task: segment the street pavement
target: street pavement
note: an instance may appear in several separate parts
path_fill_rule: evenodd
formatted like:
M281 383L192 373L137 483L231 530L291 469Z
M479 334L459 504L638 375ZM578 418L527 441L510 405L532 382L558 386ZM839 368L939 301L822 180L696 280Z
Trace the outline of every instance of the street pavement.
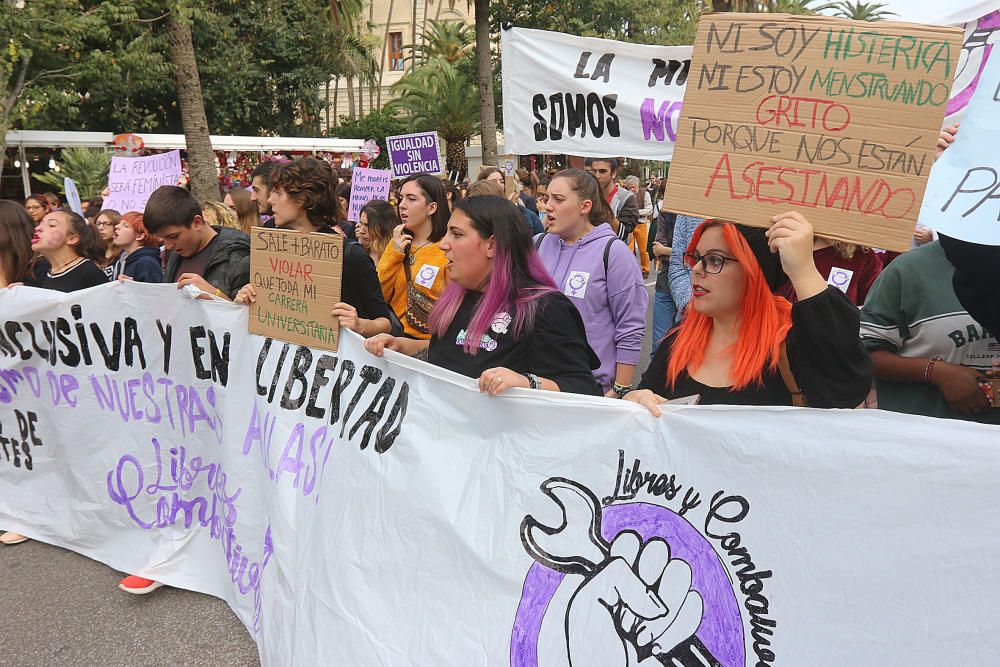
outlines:
M165 587L144 596L127 595L116 587L123 574L78 554L35 541L14 546L0 546L0 667L134 667L181 666L230 667L259 665L255 643L225 602L207 595ZM636 372L636 383L648 363L650 343L648 334L643 347L642 360ZM650 311L647 315L647 333L651 330L654 273L646 280L650 294Z

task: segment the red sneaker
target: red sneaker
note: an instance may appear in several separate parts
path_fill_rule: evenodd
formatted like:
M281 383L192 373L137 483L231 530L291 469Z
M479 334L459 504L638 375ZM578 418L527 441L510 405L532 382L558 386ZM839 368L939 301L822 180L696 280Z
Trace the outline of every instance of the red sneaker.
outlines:
M135 575L131 575L126 577L119 582L119 588L124 591L131 594L142 595L149 593L164 585L160 582L144 578Z

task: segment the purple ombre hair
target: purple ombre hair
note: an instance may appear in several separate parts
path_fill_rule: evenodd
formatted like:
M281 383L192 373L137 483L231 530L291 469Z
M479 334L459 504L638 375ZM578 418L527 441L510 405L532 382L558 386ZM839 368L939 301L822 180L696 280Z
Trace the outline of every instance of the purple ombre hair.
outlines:
M512 316L514 338L519 339L533 327L538 298L558 289L537 255L523 217L515 205L503 197L485 195L465 199L455 203L455 211L462 211L471 221L473 227L482 239L494 238L495 248L491 271L470 322L463 347L468 354L475 355L479 350L479 343L498 314L505 312ZM449 282L432 311L429 322L430 332L441 338L450 326L467 293L467 289L454 282Z

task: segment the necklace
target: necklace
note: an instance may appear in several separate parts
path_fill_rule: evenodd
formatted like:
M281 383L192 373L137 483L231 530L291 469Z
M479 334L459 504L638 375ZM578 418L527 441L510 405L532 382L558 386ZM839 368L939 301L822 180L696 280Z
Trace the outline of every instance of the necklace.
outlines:
M50 272L52 274L58 274L69 268L78 264L82 262L85 258L81 257L77 257L69 262L57 268L53 268Z
M415 248L410 249L409 257L409 261L410 265L414 265L416 258L416 252L431 243L429 240L423 243Z

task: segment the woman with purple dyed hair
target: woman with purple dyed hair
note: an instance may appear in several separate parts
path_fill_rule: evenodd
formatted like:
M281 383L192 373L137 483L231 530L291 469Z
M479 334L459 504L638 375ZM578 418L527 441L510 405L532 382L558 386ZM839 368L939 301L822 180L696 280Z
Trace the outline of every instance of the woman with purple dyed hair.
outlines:
M429 319L430 341L380 335L367 339L366 348L378 357L388 348L414 357L426 351L429 362L479 380L479 390L494 396L513 387L602 395L592 372L600 363L587 342L583 321L574 305L557 289L540 262L519 210L505 198L487 195L457 201L444 238L438 243L448 262L449 283L436 304Z

